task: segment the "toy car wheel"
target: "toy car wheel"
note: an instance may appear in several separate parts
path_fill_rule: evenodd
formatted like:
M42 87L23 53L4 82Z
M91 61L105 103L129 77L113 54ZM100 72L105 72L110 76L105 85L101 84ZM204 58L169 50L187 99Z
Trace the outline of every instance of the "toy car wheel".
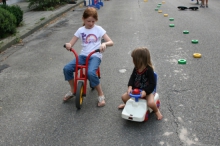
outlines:
M146 112L144 121L147 121L149 118L150 111L148 109L147 112Z
M84 85L83 87L84 83L81 81L79 81L77 87L77 89L75 101L76 107L77 109L81 109L83 101L83 91Z
M160 100L157 100L156 103L157 108L159 109L160 107Z

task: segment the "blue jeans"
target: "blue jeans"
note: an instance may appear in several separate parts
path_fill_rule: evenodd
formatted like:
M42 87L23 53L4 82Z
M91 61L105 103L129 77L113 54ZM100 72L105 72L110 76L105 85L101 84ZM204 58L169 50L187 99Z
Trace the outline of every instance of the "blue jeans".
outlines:
M95 56L91 56L89 60L88 67L88 77L87 77L90 82L90 86L93 87L98 86L100 82L98 77L96 73L96 71L101 63L101 59ZM74 75L73 74L75 71L76 59L73 59L73 60L64 66L63 71L66 82L67 81L74 79ZM80 55L79 54L79 58L78 62L81 66L82 65L86 63L86 57L88 56Z

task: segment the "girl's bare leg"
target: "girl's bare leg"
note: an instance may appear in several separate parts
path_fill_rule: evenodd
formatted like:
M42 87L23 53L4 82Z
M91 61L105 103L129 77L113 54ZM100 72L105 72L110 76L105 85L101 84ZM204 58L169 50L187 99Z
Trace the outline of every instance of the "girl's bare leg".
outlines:
M103 96L104 95L100 84L96 86L95 89L97 90L98 94L98 96Z
M95 89L97 90L98 94L99 98L98 96L99 100L98 105L100 107L105 105L105 99L104 101L105 98L100 84L96 86Z
M204 7L204 1L206 0L202 0L202 4Z
M74 79L68 81L71 88L71 92L74 93Z
M154 96L155 95L152 94L148 95L146 99L147 99L147 105L154 111L156 115L158 120L161 120L163 116L162 115L160 112L160 111L157 107L155 102L154 101Z
M121 98L122 98L122 100L124 103L119 105L118 107L119 109L123 109L125 106L126 101L127 102L128 99L129 101L130 97L127 93L127 92L123 94Z
M74 89L74 79L68 81L71 89L69 90L72 92L69 92L64 96L63 101L67 101L73 97Z

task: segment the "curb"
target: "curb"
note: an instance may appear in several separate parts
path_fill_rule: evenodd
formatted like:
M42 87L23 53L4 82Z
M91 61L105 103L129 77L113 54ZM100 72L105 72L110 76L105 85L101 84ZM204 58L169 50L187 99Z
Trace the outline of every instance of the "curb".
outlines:
M51 21L54 20L62 15L67 12L74 8L83 3L83 1L81 1L79 2L73 6L69 8L67 8L67 9L60 12L54 13L54 16L51 17L40 22L38 25L34 26L35 27L31 29L27 32L22 34L18 33L15 34L15 36L13 36L6 38L1 41L0 42L0 53L4 51L8 48L12 46L13 45L18 43L18 38L20 39L24 39L26 37L30 35L44 26Z

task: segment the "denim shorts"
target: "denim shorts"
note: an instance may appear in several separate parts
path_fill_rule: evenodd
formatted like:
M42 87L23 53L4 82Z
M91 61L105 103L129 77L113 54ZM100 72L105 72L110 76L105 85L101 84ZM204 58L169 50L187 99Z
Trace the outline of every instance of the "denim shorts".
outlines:
M96 75L96 71L101 63L101 59L95 56L91 56L89 60L88 67L88 79L90 82L90 86L92 87L96 87L100 82L98 76ZM76 62L76 59L73 59L73 60L64 66L63 71L65 80L68 81L74 79L74 75ZM78 61L80 65L84 65L86 62L86 57L88 56L80 55L79 54L79 59Z

